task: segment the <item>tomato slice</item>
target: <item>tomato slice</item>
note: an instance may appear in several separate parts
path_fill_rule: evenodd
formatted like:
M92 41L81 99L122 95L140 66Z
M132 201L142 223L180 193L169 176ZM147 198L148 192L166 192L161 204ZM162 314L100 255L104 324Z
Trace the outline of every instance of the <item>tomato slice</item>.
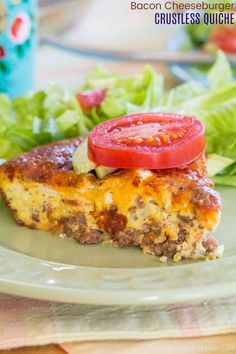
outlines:
M80 104L82 109L86 110L91 108L100 106L105 97L106 93L107 92L103 89L95 89L91 90L87 90L80 93L76 95L77 98Z
M203 123L195 117L164 113L141 113L126 116L110 120L102 123L93 129L88 136L88 144L89 158L97 164L115 168L124 168L131 169L135 168L152 169L160 169L175 168L191 162L199 156L205 150L205 129Z
M236 52L236 29L234 28L228 27L220 28L220 27L214 29L209 38L209 42L213 44L218 48L229 54L235 54Z

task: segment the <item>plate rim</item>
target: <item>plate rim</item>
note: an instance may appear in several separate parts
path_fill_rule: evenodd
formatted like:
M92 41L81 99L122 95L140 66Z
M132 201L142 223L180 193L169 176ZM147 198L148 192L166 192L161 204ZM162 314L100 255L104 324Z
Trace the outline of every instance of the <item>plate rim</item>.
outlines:
M220 282L216 282L215 279L209 283L198 286L198 282L209 273L209 266L214 269L214 274L217 274L216 268L224 271L227 275L230 266L231 271L236 265L236 256L229 256L225 259L215 260L208 262L207 272L204 272L204 267L205 261L195 263L187 265L181 265L177 267L155 268L140 268L136 269L124 268L104 268L67 265L43 260L29 256L1 247L0 248L0 292L8 294L27 297L42 300L82 304L111 305L152 305L177 304L192 302L207 301L222 297L228 297L236 295L236 272L231 272L231 277L221 286ZM165 280L165 273L171 270L174 277L176 272L182 270L182 275L185 280L182 287L175 288L172 283L173 277ZM69 270L73 279L79 280L77 287L65 283L64 273ZM186 280L192 277L192 272L201 276L196 279L196 286L186 286ZM25 279L25 271L30 266L31 271L27 276L27 282ZM95 284L89 288L88 282L93 282L96 278ZM161 280L159 285L154 282ZM79 279L75 277L79 275ZM210 269L211 274L213 270Z

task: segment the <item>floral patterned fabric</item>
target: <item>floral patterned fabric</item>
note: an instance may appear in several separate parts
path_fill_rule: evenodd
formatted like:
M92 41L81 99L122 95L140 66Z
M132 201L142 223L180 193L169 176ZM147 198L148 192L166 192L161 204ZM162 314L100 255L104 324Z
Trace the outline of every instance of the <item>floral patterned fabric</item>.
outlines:
M33 87L35 54L36 46L36 22L35 18L36 6L36 0L0 0L0 92L8 93L11 97L23 95Z

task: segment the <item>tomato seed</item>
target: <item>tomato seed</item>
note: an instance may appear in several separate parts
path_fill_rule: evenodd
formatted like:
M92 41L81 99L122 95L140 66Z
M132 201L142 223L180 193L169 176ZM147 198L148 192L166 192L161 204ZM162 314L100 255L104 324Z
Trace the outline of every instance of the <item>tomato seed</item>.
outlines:
M154 138L152 135L151 137L149 137L145 140L149 143L150 143L154 142Z
M167 144L171 143L170 142L170 137L167 135L161 135L160 138L162 142L162 143Z
M136 138L133 140L137 143L142 143L143 141L144 140L140 137L141 138Z
M174 133L170 134L170 137L173 139L177 139L179 137L178 134Z
M157 145L160 145L161 143L161 141L159 137L155 137L155 141Z

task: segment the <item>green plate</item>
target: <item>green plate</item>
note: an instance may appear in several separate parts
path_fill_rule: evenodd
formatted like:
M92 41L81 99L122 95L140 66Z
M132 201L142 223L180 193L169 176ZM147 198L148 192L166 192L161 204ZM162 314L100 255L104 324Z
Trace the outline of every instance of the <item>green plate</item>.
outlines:
M1 216L0 241L0 292L41 299L78 303L105 304L157 304L201 301L205 301L215 298L236 295L236 223L235 212L236 188L222 187L219 190L223 199L223 215L221 223L216 233L217 239L225 245L225 253L223 259L212 261L188 261L177 264L172 263L162 264L153 256L143 254L137 249L120 249L106 245L83 246L70 239L61 239L44 232L35 231L16 225L8 211L2 206L0 212Z

